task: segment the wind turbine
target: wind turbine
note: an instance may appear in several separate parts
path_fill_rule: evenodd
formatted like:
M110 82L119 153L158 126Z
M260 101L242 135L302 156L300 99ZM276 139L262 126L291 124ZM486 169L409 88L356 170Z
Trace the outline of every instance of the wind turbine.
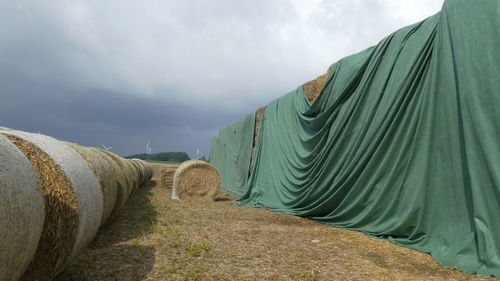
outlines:
M147 159L147 155L151 154L152 148L151 146L150 148L150 139L149 139L146 145L146 154L145 158Z
M106 147L103 143L102 147L107 151L109 151L113 148L111 147Z

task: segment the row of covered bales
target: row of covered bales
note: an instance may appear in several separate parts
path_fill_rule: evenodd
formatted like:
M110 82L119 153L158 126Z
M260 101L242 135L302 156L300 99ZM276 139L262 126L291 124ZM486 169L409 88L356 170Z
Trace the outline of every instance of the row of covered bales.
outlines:
M361 231L406 247L429 253L440 264L466 272L500 277L500 159L500 109L499 80L500 66L500 0L475 1L445 0L440 12L420 22L400 29L386 37L374 46L341 59L332 65L327 73L268 103L266 107L221 128L212 141L210 161L221 173L223 188L240 197L234 204L250 207L260 206L272 210L309 218L338 227Z
M128 160L102 149L86 147L74 143L64 142L45 135L25 132L0 127L0 280L6 281L15 280L51 280L73 262L94 237L100 227L109 222L122 208L133 191L151 179L153 174L151 165L139 159Z

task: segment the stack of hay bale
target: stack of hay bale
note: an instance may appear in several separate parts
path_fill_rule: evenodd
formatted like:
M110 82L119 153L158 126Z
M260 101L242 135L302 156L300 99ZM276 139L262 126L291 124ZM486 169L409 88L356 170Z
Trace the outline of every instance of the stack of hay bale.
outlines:
M106 151L100 149L84 147L76 144L62 142L48 136L13 130L0 127L0 238L0 280L51 280L68 266L91 241L100 227L110 220L122 208L133 190L151 179L152 175L152 166L141 160L128 160Z
M326 72L315 79L307 82L302 85L303 92L308 101L312 104L320 97L321 91L325 85L329 73L332 66L330 66ZM251 162L253 159L255 152L257 140L259 136L262 116L267 106L263 106L256 110L255 119L254 133L253 144L251 155Z

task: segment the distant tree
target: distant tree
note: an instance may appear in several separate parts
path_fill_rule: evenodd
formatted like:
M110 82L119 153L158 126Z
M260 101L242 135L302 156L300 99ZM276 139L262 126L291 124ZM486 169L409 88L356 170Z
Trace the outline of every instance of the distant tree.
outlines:
M144 160L164 161L167 162L183 162L191 159L190 158L189 155L185 152L159 152L161 153L149 154L150 155L142 154L138 154L127 156L124 158L133 159L131 158L136 158Z
M207 160L205 156L203 155L200 160L207 162Z

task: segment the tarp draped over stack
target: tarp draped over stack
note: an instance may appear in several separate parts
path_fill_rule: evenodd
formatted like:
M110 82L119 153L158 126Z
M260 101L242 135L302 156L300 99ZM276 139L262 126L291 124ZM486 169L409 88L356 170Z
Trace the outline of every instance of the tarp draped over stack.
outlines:
M221 187L231 192L236 195L240 196L244 194L246 190L244 187L248 180L253 142L254 129L255 123L255 112L248 115L244 118L238 121L225 126L219 130L219 136L213 137L210 158L209 162L218 169L222 178Z
M336 226L357 230L432 254L439 263L468 272L500 276L500 0L447 0L441 12L420 23L402 29L387 37L377 45L360 53L343 59L333 65L318 100L312 106L305 98L302 87L270 103L265 111L249 182L241 190L247 190L238 203L249 206L261 206L274 210L307 217ZM218 150L213 150L210 158L217 158Z

